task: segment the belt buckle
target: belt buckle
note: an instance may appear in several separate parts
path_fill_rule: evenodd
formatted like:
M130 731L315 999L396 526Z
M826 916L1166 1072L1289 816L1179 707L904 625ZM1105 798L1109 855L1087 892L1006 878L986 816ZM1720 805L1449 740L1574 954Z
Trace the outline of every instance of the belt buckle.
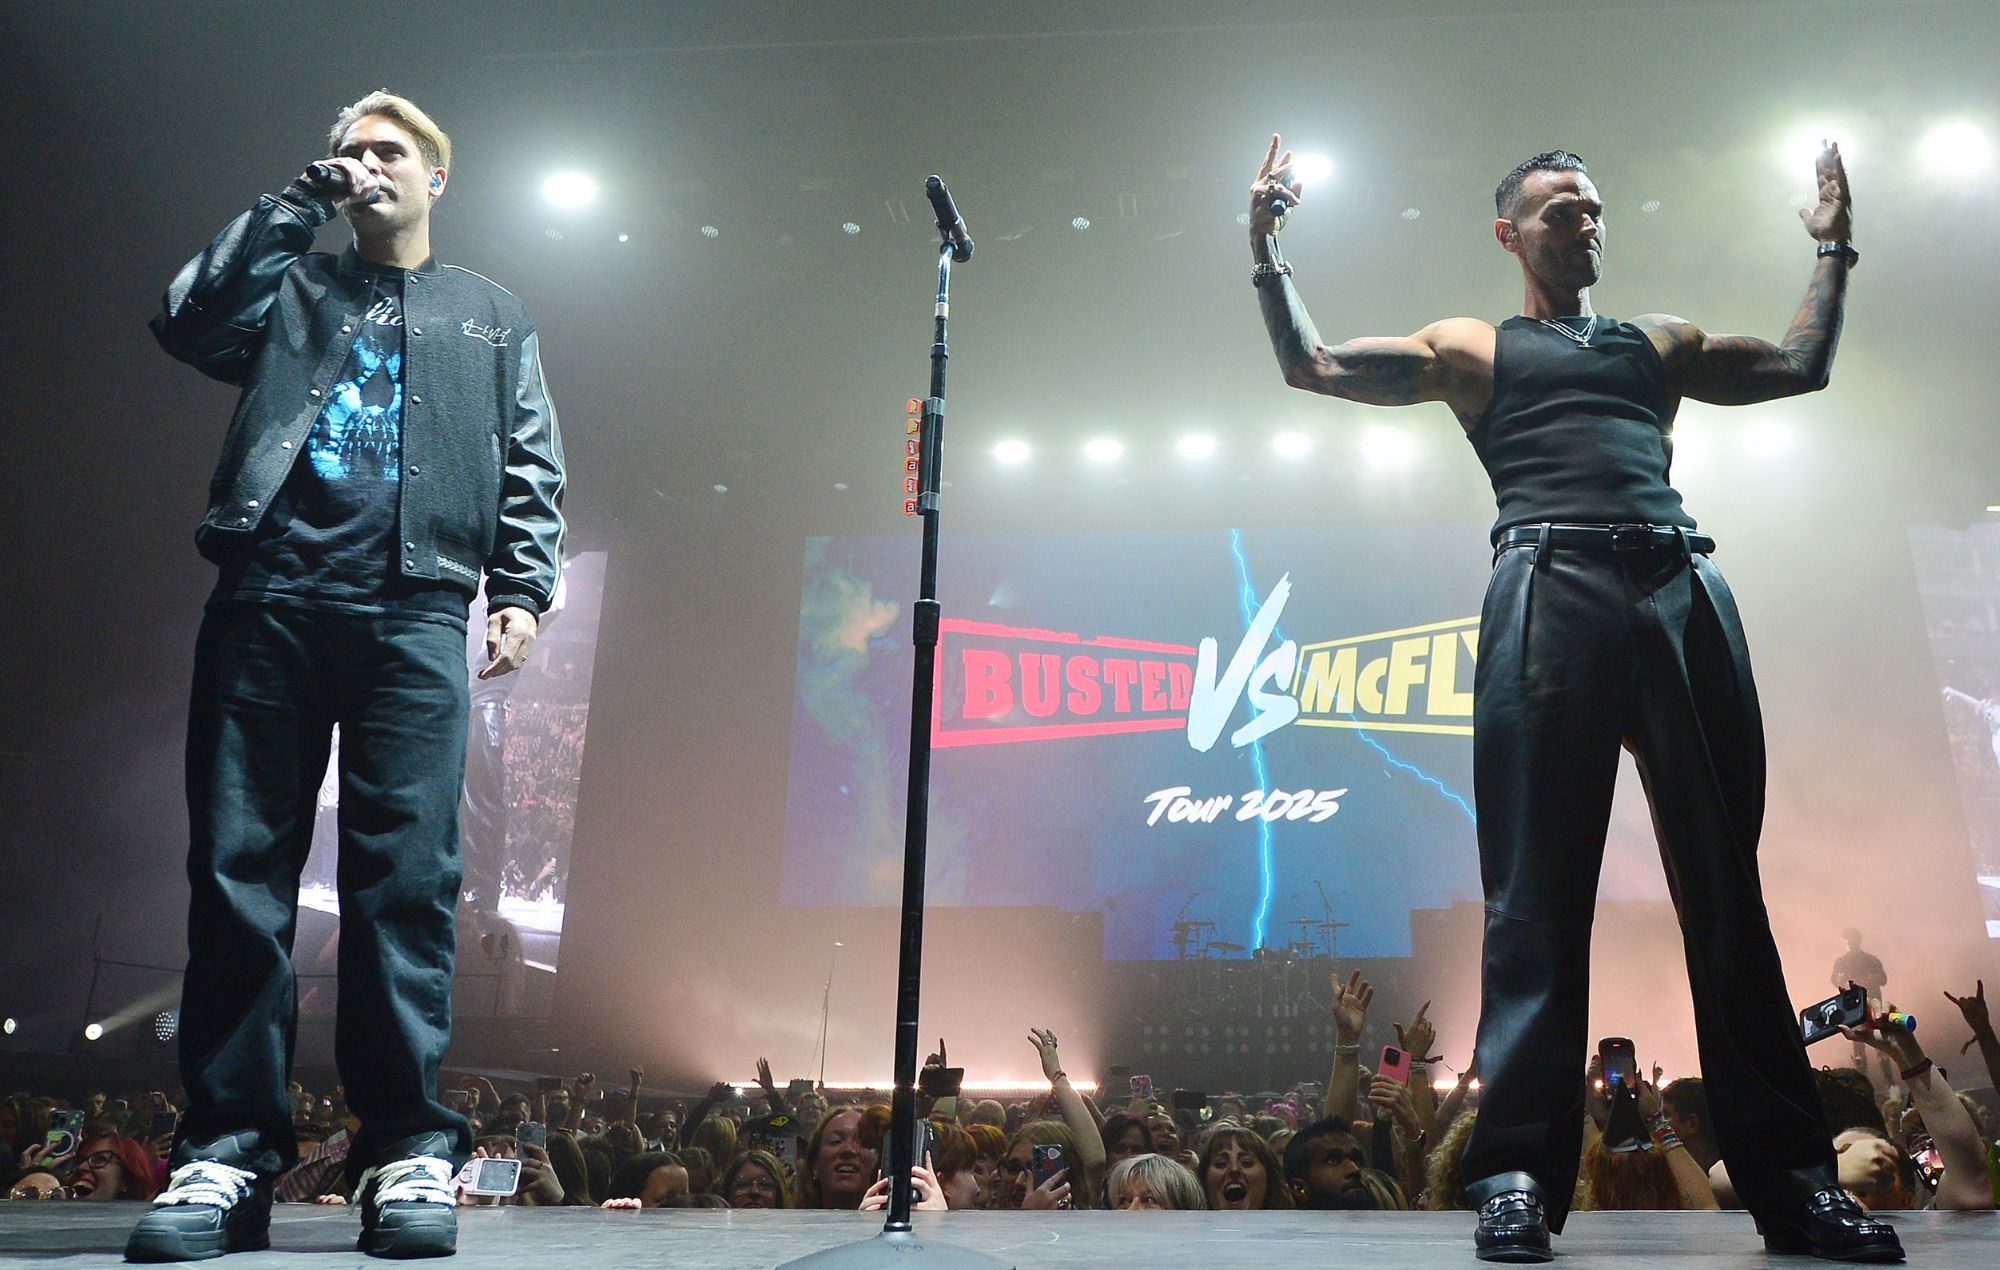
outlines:
M1655 537L1651 525L1621 524L1610 528L1611 547L1614 552L1648 551L1654 547Z

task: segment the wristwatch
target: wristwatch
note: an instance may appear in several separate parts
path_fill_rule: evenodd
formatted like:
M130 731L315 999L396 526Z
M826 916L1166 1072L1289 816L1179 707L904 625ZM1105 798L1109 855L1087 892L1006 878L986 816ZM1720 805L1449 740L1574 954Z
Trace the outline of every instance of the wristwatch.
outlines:
M1816 257L1840 256L1850 269L1857 264L1859 257L1858 251L1847 240L1822 242L1816 250Z

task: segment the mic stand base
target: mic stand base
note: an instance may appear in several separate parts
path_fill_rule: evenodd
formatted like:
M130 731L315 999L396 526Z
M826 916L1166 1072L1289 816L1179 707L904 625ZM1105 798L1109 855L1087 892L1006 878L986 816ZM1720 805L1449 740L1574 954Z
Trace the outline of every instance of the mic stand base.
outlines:
M923 1270L1008 1270L1013 1264L976 1252L932 1241L913 1231L884 1232L865 1242L847 1244L782 1263L780 1270L874 1270L880 1267L906 1267Z

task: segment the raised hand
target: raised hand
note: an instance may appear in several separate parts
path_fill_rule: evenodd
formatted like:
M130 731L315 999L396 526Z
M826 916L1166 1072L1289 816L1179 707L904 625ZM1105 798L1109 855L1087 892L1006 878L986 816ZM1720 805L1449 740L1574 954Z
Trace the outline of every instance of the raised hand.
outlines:
M1275 199L1282 197L1295 208L1302 200L1302 185L1293 170L1293 155L1288 149L1280 153L1280 136L1274 132L1270 145L1251 187L1250 230L1253 237L1275 234L1282 228L1282 218L1272 205Z
M1367 1095L1369 1102L1392 1117L1396 1125L1407 1138L1414 1139L1421 1129L1410 1088L1402 1082L1386 1076L1376 1075L1371 1080Z
M1912 1069L1924 1061L1924 1053L1913 1033L1901 1027L1893 1026L1884 1027L1872 1024L1859 1028L1842 1026L1840 1031L1848 1039L1882 1051L1902 1070ZM1885 1002L1876 1013L1884 1015L1893 1011L1894 1007Z
M1593 1054L1586 1068L1585 1093L1586 1109L1601 1133L1608 1122L1609 1105L1608 1092L1605 1085L1601 1056Z
M924 1211L944 1211L950 1207L932 1168L924 1165L912 1165L911 1178L914 1195L913 1209ZM892 1179L886 1175L875 1181L864 1195L860 1207L860 1211L879 1211L887 1208ZM931 1157L926 1155L926 1164L930 1164Z
M1400 1024L1394 1025L1399 1047L1411 1054L1414 1060L1421 1062L1429 1058L1435 1039L1435 1027L1425 1018L1431 1002L1426 1001L1419 1009L1413 1021L1406 1027Z
M1346 1045L1358 1044L1374 992L1372 986L1363 980L1357 969L1343 986L1336 971L1330 978L1335 1000L1333 1013L1338 1043Z
M1031 1028L1030 1040L1037 1048L1045 1077L1052 1082L1063 1072L1057 1046L1057 1037L1051 1030L1039 1028Z
M1945 997L1958 1007L1973 1035L1961 1048L1961 1053L1965 1052L1983 1036L1992 1035L1992 1026L1984 993L1983 978L1976 981L1976 990L1974 994L1964 997L1956 996L1948 991L1944 992Z
M1071 1188L1067 1179L1068 1169L1063 1169L1056 1172L1041 1184L1032 1189L1024 1198L1022 1206L1024 1210L1058 1209L1067 1207L1071 1194Z
M768 1093L775 1092L775 1086L771 1068L767 1059L760 1056L757 1060L757 1077L761 1088Z
M1842 242L1851 240L1852 232L1851 196L1842 158L1836 142L1826 141L1815 163L1818 195L1817 207L1800 210L1799 214L1812 238L1821 242Z

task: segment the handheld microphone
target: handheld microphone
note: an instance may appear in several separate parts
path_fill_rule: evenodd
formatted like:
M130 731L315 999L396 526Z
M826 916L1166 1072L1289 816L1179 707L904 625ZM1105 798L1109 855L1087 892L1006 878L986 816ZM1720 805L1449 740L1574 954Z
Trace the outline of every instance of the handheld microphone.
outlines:
M352 194L353 182L350 174L346 168L330 161L318 161L308 165L306 172L308 180L323 194L334 199L346 198ZM380 197L379 188L361 202L371 202Z
M933 175L926 179L926 191L935 213L937 226L944 240L951 244L953 260L962 263L972 258L974 245L967 232L965 224L956 209L947 187L940 177Z

